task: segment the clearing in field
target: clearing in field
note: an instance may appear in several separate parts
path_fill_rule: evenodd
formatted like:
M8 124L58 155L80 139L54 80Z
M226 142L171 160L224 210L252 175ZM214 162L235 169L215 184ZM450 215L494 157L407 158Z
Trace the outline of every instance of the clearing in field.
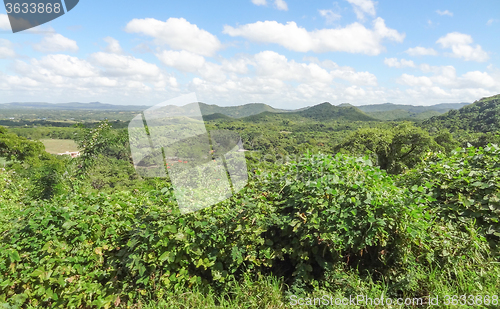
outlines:
M45 146L47 152L53 154L63 153L67 151L72 152L78 151L78 148L76 144L73 140L57 139L43 139L41 140L40 140Z

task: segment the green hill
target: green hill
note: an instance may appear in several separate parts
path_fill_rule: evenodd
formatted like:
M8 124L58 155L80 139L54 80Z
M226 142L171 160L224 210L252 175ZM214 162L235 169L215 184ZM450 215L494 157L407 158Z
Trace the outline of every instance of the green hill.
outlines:
M483 98L470 105L465 106L458 110L451 110L443 115L433 117L423 122L423 125L427 127L446 128L453 132L459 130L487 133L500 130L500 95L495 95L495 96Z
M377 119L369 116L356 107L352 106L343 106L341 107L332 105L326 102L301 111L295 113L306 118L310 118L315 120L322 121L334 119L340 119L354 121L376 121Z
M223 107L216 105L211 105L203 103L199 103L200 109L203 115L207 115L219 113L228 116L235 118L241 118L266 112L277 113L288 112L287 110L277 109L265 104L261 103L252 103L239 106L231 106Z
M443 103L430 106L418 106L387 103L382 104L358 106L359 109L372 117L382 120L411 119L417 119L422 120L430 118L430 117L443 114L453 109L459 109L469 104L470 103Z
M212 114L207 114L209 115L204 114L202 117L204 121L218 120L223 119L229 119L229 120L233 119L233 118L223 114L219 113L216 113Z

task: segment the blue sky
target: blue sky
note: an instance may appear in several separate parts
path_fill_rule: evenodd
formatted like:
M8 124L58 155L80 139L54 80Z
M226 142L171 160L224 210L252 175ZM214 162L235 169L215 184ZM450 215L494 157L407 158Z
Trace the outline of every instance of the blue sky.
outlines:
M14 34L10 30L5 8L0 8L0 102L101 102L115 104L151 105L194 91L200 101L211 104L232 105L259 102L282 108L299 108L327 101L336 104L348 102L357 105L391 102L401 104L427 105L449 102L472 102L483 97L500 93L500 43L497 39L500 28L500 1L396 1L346 0L333 1L307 0L180 1L102 1L82 0L71 12L42 26Z

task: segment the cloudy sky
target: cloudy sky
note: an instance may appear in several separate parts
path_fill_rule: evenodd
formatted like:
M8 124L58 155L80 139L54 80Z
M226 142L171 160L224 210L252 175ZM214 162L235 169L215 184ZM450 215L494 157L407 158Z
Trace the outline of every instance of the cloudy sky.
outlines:
M0 8L0 102L99 102L117 104L152 105L194 91L201 102L228 106L261 101L278 108L298 108L328 101L335 105L347 102L357 105L391 102L401 104L427 105L449 102L472 102L483 97L500 93L500 0L462 1L339 0L334 2L319 0L149 1L82 0L72 11L51 22L33 29L13 34L4 7Z

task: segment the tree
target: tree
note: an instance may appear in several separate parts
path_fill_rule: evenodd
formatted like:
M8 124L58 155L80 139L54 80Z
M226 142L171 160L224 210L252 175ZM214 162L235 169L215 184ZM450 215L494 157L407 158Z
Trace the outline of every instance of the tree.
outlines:
M432 139L427 132L420 128L414 126L410 123L406 122L396 126L392 129L370 128L365 128L359 129L352 134L341 143L334 147L334 152L346 152L358 155L369 155L381 168L392 174L396 174L400 173L407 168L411 168L421 161L424 154L431 150L436 151L444 150L444 148L438 144Z
M21 137L9 132L6 128L0 126L0 156L8 159L6 160L15 160L19 161L34 160L40 159L38 158L46 154L45 147L42 142L29 140L27 138Z

